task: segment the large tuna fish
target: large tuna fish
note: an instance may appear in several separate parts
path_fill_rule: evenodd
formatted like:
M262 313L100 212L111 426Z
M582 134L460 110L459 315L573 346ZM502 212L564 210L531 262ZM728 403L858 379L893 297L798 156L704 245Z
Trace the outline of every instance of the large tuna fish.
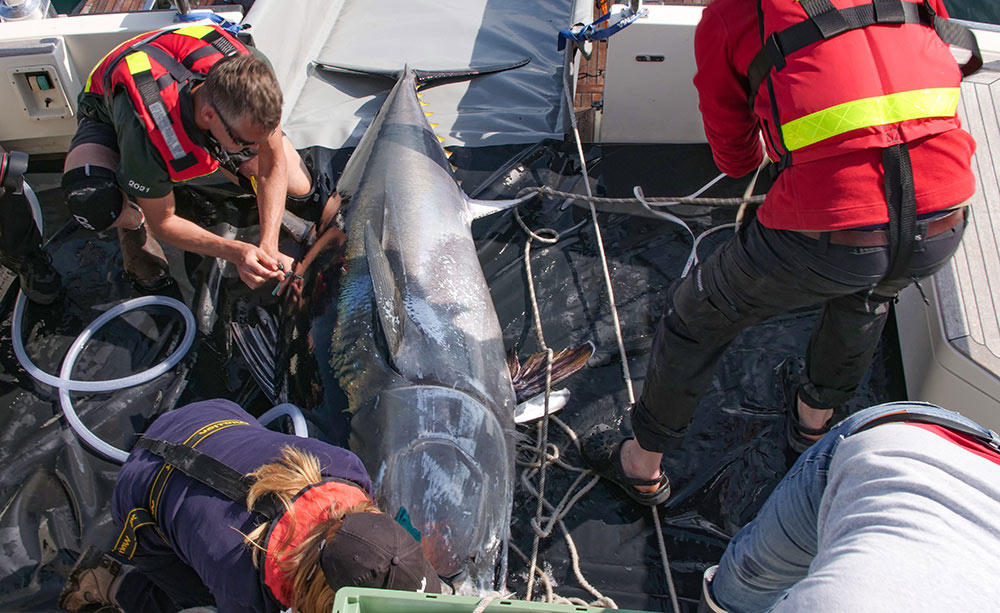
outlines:
M469 229L474 218L512 206L520 201L471 201L456 183L448 158L426 117L415 88L429 80L461 78L520 66L527 62L485 69L434 73L406 69L394 75L396 83L347 164L336 188L343 200L345 234L324 221L315 243L295 269L305 280L293 284L280 343L287 359L277 369L271 360L250 359L255 375L272 400L297 402L321 420L347 399L350 422L350 448L360 456L374 479L379 507L403 520L407 515L435 569L461 593L480 594L503 587L514 481L514 410L518 401L506 359L501 330ZM235 340L248 356L265 353L277 326L273 322L262 326L234 326ZM538 392L545 361L534 358L525 368L512 361L526 395ZM594 348L590 345L561 355L558 378L582 366ZM339 67L320 67L340 71L379 74Z

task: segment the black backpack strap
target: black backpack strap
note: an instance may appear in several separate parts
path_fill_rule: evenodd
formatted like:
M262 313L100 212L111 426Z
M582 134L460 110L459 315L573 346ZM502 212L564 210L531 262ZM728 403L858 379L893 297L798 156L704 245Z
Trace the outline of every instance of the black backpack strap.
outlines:
M149 451L189 477L212 488L235 502L246 503L248 494L254 480L220 461L190 446L157 439L141 437L134 448ZM253 510L270 519L276 516L280 509L280 503L269 497L258 500Z
M770 71L763 73L763 78L767 84L767 88L774 127L778 137L778 143L774 143L762 118L761 123L761 131L769 141L773 149L781 155L779 162L768 165L768 171L772 181L776 179L778 174L792 164L792 155L785 142L778 111L778 107ZM765 39L764 18L762 0L757 0L756 6L760 39L762 44L762 51L768 47ZM756 89L752 89L748 99L749 105L753 109ZM782 56L781 61L783 67L784 61Z

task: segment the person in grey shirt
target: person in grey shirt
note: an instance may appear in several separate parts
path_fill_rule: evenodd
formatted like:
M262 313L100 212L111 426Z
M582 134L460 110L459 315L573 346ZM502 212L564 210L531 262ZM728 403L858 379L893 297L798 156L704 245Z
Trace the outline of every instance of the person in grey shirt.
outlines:
M875 406L848 417L804 453L772 493L758 515L732 539L718 566L707 569L699 612L827 612L890 611L925 612L993 610L1000 602L1000 458L1000 436L957 414L927 403L901 402Z

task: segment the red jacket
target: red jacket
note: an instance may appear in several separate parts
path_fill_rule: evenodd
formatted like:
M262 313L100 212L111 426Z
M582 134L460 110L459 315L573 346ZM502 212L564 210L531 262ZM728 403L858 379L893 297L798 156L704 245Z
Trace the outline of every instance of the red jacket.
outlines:
M934 212L961 202L973 195L975 184L969 161L976 147L972 137L960 129L957 118L935 118L910 121L883 127L854 130L795 150L792 165L780 174L757 215L764 225L777 229L820 230L859 227L888 222L883 183L881 148L899 142L909 142L918 213ZM776 92L782 124L817 109L900 90L957 85L960 73L953 60L946 64L936 52L943 47L932 29L916 24L897 26L874 26L849 32L791 55L785 70L797 78L782 80L791 84ZM693 81L698 89L706 133L718 167L731 176L742 176L755 169L762 159L758 126L763 125L777 138L766 83L757 93L753 111L747 103L747 68L761 47L755 0L713 0L704 12L694 38L698 71ZM894 71L880 79L858 79L859 74L876 74L888 65L913 67L913 71ZM837 0L837 8L862 4L864 0ZM768 144L769 158L778 160L781 154ZM940 0L931 0L936 11L945 16ZM769 29L780 29L788 24L771 24L767 16ZM822 45L831 53L810 53ZM871 38L878 36L878 45L871 44ZM794 104L782 104L783 97ZM823 71L817 79L814 70Z
M112 97L119 86L126 90L137 115L149 134L150 140L162 157L171 179L177 183L215 172L220 163L205 149L194 143L184 129L179 102L180 91L190 78L201 79L216 62L230 55L250 53L244 45L218 26L194 24L143 34L121 44L105 56L92 71L85 86L85 91L104 96L110 109ZM174 66L165 66L165 62L173 62Z

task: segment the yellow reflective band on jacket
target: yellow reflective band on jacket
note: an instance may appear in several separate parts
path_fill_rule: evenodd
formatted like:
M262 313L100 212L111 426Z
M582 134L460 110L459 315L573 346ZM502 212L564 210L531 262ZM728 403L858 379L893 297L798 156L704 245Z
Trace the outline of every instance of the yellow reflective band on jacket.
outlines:
M785 123L780 127L789 152L856 129L890 124L914 119L940 117L953 117L956 113L960 89L956 87L915 90L868 98L842 103Z
M211 26L205 25L193 25L179 28L173 31L173 33L188 36L194 38L200 39L215 30Z
M139 51L128 55L125 58L130 74L137 74L151 70L151 65L149 57L145 52Z

